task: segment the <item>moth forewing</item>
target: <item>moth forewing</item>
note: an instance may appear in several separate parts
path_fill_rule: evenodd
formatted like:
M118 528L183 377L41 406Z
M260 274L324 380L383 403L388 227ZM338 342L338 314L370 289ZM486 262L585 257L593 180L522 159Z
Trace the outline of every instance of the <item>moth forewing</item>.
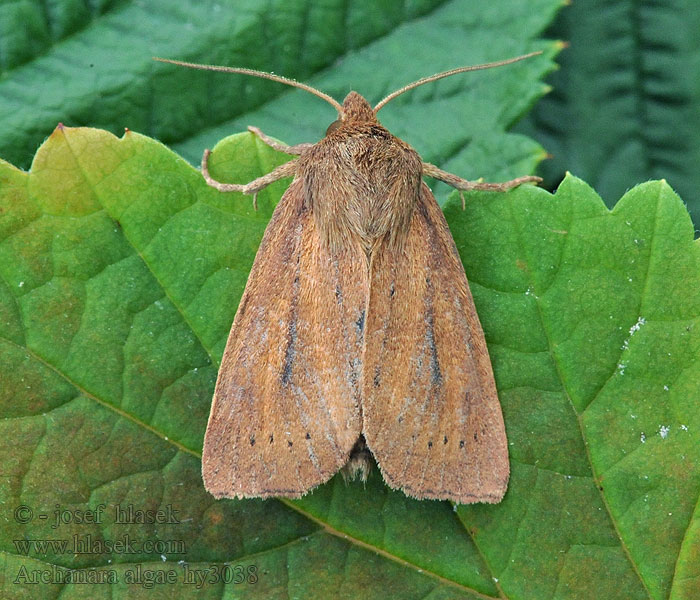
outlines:
M427 186L422 185L404 248L398 251L387 243L381 245L373 256L370 280L370 295L364 353L363 433L387 484L417 498L448 499L460 503L501 501L506 489L509 471L506 435L494 379L483 333L467 283L465 273L442 213Z
M219 372L204 444L202 463L205 486L215 497L298 497L332 477L346 462L361 431L358 387L361 338L351 325L357 313L364 310L367 276L360 257L350 250L331 256L320 241L317 227L302 194L302 180L294 180L274 211L255 260L229 336Z

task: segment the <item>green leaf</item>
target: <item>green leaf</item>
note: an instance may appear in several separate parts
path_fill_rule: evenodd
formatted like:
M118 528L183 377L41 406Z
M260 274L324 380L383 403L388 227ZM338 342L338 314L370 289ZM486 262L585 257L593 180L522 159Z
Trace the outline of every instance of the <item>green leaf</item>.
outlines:
M700 3L686 0L667 0L663 2L643 2L639 0L575 0L562 10L548 35L570 42L559 58L561 68L549 78L554 91L539 103L527 120L518 130L539 140L553 157L541 165L548 186L555 186L569 169L591 183L610 206L628 189L638 182L653 178L665 178L687 203L695 224L700 223L700 204L698 200L700 148L700 88L697 77L700 52L696 39L700 26Z
M665 182L652 182L632 189L609 212L595 193L580 180L567 177L554 197L539 190L519 190L506 196L472 202L470 214L449 213L487 336L509 433L514 480L497 518L482 507L461 509L466 523L484 533L484 548L498 547L493 565L506 570L501 584L527 596L535 581L541 583L534 596L588 597L595 580L595 597L694 598L698 593L698 561L697 508L700 491L698 333L696 323L700 309L698 244L693 241L693 228L684 206ZM531 568L537 579L521 578Z
M610 213L591 189L569 177L554 196L527 185L508 194L471 194L464 213L456 200L448 205L446 214L462 256L489 345L510 441L512 478L502 504L453 507L444 502L418 502L386 488L375 468L366 487L336 478L299 501L215 501L202 489L199 454L218 362L252 259L283 183L261 193L258 213L242 196L221 194L206 186L197 171L157 142L132 132L119 139L98 130L58 128L39 151L28 175L5 163L0 170L0 360L2 365L0 459L3 465L0 552L3 596L32 599L40 588L49 598L118 597L158 590L167 597L313 597L562 598L692 598L698 594L698 499L700 495L700 411L698 407L698 250L686 210L665 182L652 182L631 190ZM247 182L286 160L246 132L223 141L212 156L214 175ZM115 524L114 510L133 510L174 511L175 521L152 524ZM40 540L75 541L91 542L89 552L22 545ZM135 547L132 553L108 552L98 544L128 537L133 543L156 542L155 548ZM73 522L80 511L101 510L101 523L54 523L54 510ZM116 584L65 584L65 568L77 569L71 577L114 577ZM32 577L48 577L52 584L31 584ZM177 583L152 580L172 573Z

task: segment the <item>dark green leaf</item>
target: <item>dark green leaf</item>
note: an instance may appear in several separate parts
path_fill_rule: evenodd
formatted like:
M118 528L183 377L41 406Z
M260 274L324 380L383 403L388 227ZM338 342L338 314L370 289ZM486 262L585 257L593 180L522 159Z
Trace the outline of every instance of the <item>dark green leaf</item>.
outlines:
M538 104L525 126L518 128L541 142L553 157L541 165L548 187L555 186L568 170L588 180L611 206L627 190L638 182L654 178L665 178L684 199L696 224L700 222L700 203L697 192L700 187L700 88L698 74L700 51L697 41L700 28L700 4L692 0L666 0L662 2L645 2L638 0L575 0L562 10L555 24L548 32L552 37L566 40L570 46L559 55L561 67L550 79L554 91Z

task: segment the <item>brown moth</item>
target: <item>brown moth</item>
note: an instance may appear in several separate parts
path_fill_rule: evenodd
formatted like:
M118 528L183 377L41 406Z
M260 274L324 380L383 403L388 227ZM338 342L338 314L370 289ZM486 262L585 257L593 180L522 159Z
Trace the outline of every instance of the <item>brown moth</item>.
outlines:
M457 250L442 212L422 176L432 176L460 190L505 190L540 178L529 176L502 183L469 182L422 161L417 152L378 123L377 112L390 100L413 87L457 73L507 64L533 55L528 55L496 63L460 68L419 80L389 95L373 108L359 93L349 92L342 105L322 92L279 76L250 70L166 61L185 66L264 77L305 89L333 104L339 116L318 143L286 146L249 127L266 145L297 157L248 184L219 183L209 176L205 151L201 169L208 184L219 190L253 194L282 177L295 176L267 226L231 329L219 373L204 442L202 465L205 488L216 497L300 497L344 468L366 478L371 451L387 484L417 499L447 499L458 503L499 502L505 493L509 476L507 439L486 343Z

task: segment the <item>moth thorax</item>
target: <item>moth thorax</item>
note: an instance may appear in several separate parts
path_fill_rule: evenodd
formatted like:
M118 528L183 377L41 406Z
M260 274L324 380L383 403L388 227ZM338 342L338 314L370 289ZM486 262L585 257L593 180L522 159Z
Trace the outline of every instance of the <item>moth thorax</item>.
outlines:
M393 136L380 126L373 126L374 134L364 140L360 139L358 145L353 154L358 194L353 198L349 199L348 210L350 218L356 217L355 228L369 246L373 246L378 239L387 236L397 239L402 238L407 232L411 217L417 201L421 180L421 162L419 156L410 147Z
M420 157L410 146L392 135L375 120L374 122L345 122L335 131L322 140L300 159L301 177L304 181L305 195L323 239L329 243L332 251L341 251L350 245L361 244L367 254L386 236L399 243L407 232L420 189L422 166ZM365 100L356 93L358 103Z

